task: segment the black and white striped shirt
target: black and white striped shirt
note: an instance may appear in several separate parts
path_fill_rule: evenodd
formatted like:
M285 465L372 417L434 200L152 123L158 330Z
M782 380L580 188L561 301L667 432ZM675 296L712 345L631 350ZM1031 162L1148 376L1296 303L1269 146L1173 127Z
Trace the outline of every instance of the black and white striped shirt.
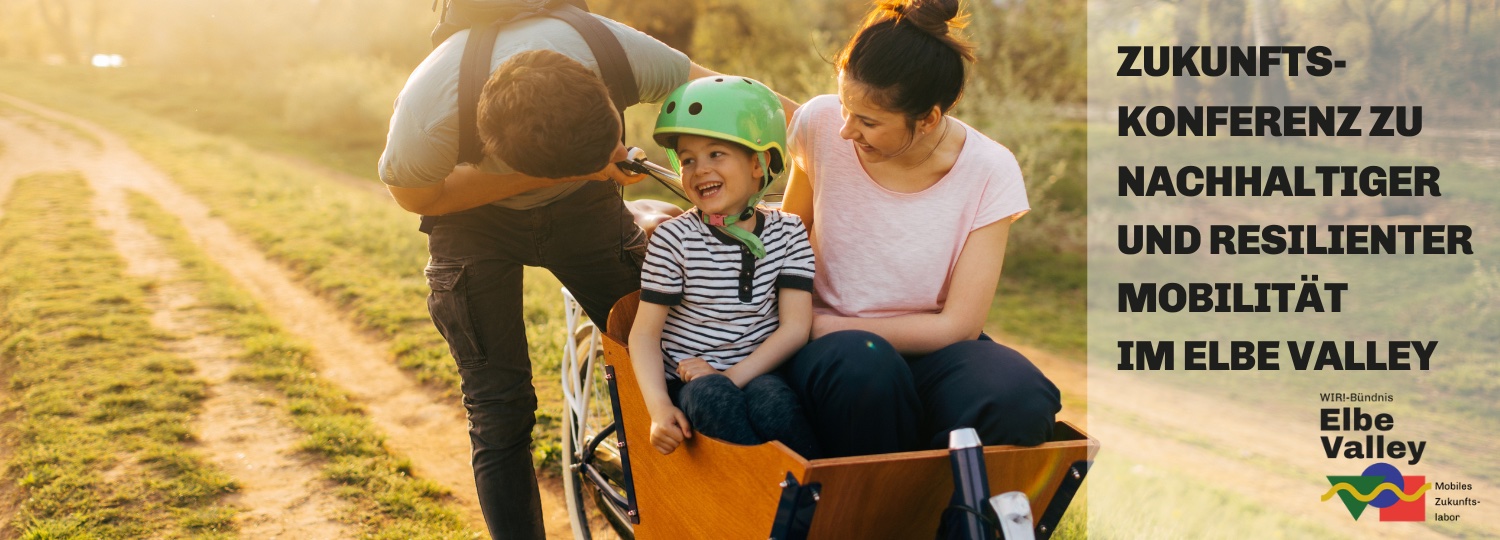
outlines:
M756 260L741 242L703 222L698 211L690 211L659 225L654 231L642 271L641 301L671 306L660 338L668 377L675 378L676 362L697 356L722 371L744 359L779 327L777 293L781 287L811 291L814 274L814 257L806 229L798 216L774 210L758 209L760 217L754 231L764 244L767 256Z

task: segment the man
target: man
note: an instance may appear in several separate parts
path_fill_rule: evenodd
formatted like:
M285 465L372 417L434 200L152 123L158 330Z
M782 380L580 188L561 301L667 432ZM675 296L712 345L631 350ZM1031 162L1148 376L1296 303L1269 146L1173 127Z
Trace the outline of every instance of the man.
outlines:
M433 320L448 342L462 380L463 402L469 418L473 465L480 504L493 538L544 538L540 500L529 449L536 405L522 315L522 267L546 267L572 292L598 327L604 328L609 308L618 298L637 289L646 240L610 180L626 185L643 177L626 175L609 164L624 158L619 117L602 82L591 50L572 25L547 17L533 17L501 27L489 64L497 68L480 96L479 123L486 154L477 167L453 167L458 153L457 85L467 31L457 33L433 51L414 72L398 98L379 174L402 209L423 215L421 230L429 235L430 260L426 272L432 291L428 301ZM685 55L620 23L598 17L616 36L629 59L642 101L658 101L691 78L715 74L690 62Z

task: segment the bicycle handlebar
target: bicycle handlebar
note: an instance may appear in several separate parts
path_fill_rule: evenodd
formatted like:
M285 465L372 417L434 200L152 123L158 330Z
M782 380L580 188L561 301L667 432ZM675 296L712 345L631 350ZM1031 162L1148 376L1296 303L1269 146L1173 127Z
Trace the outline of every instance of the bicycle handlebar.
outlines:
M645 174L656 180L684 200L688 200L683 189L680 177L677 173L668 168L648 161L644 149L633 147L628 150L626 160L620 161L615 164L621 170L635 174Z

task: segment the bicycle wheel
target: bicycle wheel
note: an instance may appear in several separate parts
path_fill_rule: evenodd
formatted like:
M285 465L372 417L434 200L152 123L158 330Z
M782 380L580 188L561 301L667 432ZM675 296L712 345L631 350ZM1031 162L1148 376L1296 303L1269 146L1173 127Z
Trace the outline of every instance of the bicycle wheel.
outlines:
M589 521L590 513L583 500L590 498L621 538L632 539L633 533L629 519L619 505L608 500L606 490L612 491L618 501L624 498L623 467L611 426L614 420L610 392L604 373L604 360L597 330L571 295L564 289L564 308L569 338L565 342L561 378L564 393L563 480L570 521L576 540L591 540Z
M569 412L564 413L564 426L565 434L562 438L562 469L565 501L575 540L592 540L587 511L583 501L582 473L578 469L580 449L572 436L566 435L575 429L574 415Z

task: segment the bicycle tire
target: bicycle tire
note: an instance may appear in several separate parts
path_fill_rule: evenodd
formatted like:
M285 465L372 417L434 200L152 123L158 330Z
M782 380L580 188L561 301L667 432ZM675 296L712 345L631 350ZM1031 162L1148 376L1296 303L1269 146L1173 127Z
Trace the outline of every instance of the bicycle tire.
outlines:
M562 471L566 505L575 540L592 540L592 533L589 525L588 510L584 502L584 491L582 474L577 468L582 450L573 439L574 426L576 422L573 410L565 410L564 415L564 434L562 438L563 454Z

